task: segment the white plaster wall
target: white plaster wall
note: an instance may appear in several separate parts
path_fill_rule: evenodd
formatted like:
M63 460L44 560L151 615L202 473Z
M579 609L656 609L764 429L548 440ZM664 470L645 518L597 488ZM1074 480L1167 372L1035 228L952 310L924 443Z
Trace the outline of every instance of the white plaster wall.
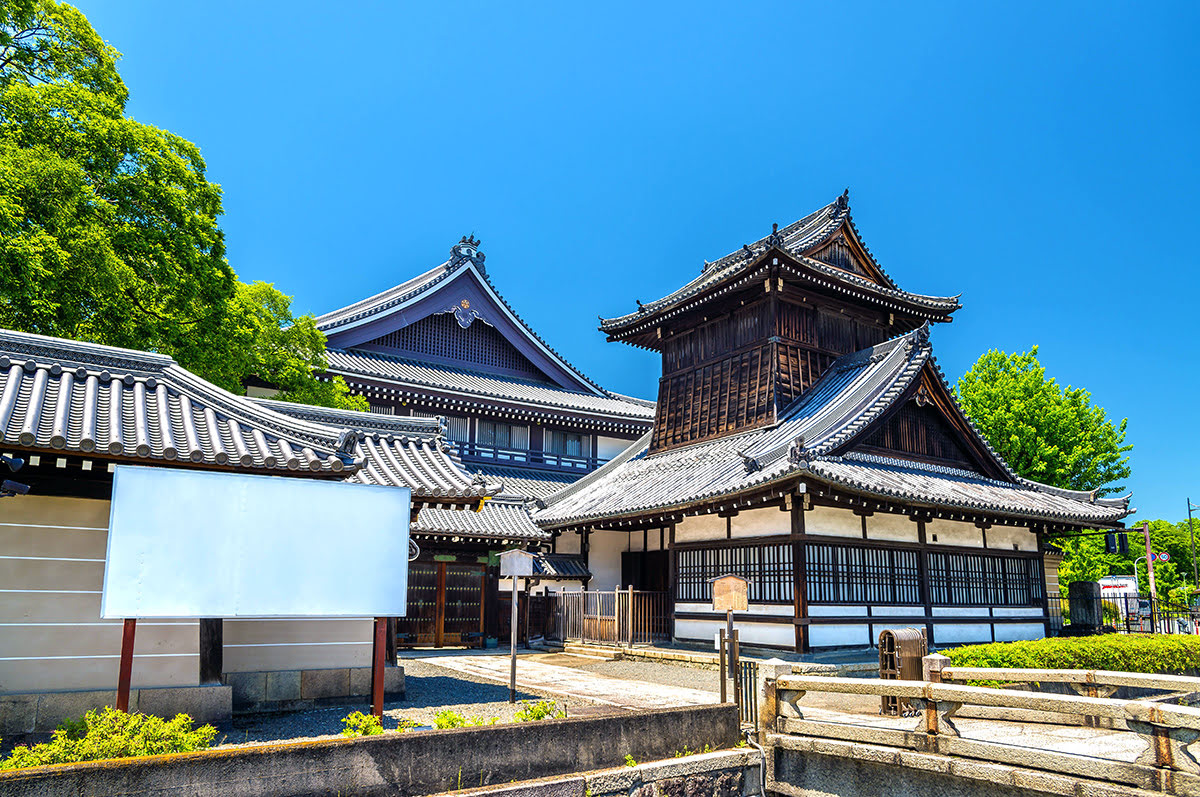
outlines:
M1027 528L1003 526L993 526L987 530L987 541L989 549L1014 550L1013 545L1017 546L1015 550L1026 551L1037 551L1036 535Z
M1035 624L997 624L995 628L996 642L1005 642L1025 640L1034 640L1043 638L1045 629L1042 623Z
M860 516L854 514L852 510L833 507L816 506L805 512L804 525L805 533L809 535L852 537L862 539L862 520Z
M781 511L778 507L766 507L742 511L732 518L732 538L739 538L786 535L791 533L791 516L790 512Z
M738 632L740 644L795 649L795 632L793 623L734 623ZM676 620L675 635L678 639L711 641L724 625L722 621L692 620Z
M951 545L963 547L983 547L983 531L972 523L940 519L934 519L926 524L926 537L929 545ZM936 543L932 538L936 533L937 537Z
M932 616L939 616L986 617L990 616L988 607L938 607L936 606L932 608Z
M599 435L597 438L597 452L598 458L605 460L614 458L636 441L628 440Z
M588 559L589 569L593 576L588 586L592 590L611 590L621 586L621 552L629 549L629 533L617 531L593 531L589 537L589 550Z
M915 543L919 542L918 528L917 524L905 515L886 513L877 513L866 518L867 534L869 539L896 541Z
M991 641L991 624L938 624L934 623L934 637L938 646L954 643L983 643Z
M992 610L993 616L1000 617L1041 617L1044 611L1039 607L997 607Z
M818 606L808 606L808 616L812 617L833 616L839 617L848 616L866 616L867 610L865 606L857 605L842 606L840 605L818 605Z
M566 554L580 554L582 540L580 534L573 532L563 532L557 538L555 544L555 549L557 553Z
M869 645L871 641L868 626L864 624L849 624L845 625L813 625L809 627L809 646L814 647L853 646Z
M713 514L687 516L675 526L675 542L685 542L718 539L726 539L726 518Z
M872 606L872 616L884 617L915 616L924 616L924 606Z
M764 616L775 616L793 618L793 609L792 605L750 603L745 614ZM681 602L676 604L676 613L689 613L712 612L712 603Z
M654 529L649 529L644 536L641 531L629 532L629 546L627 550L639 552L644 551L654 551L663 550L668 546L669 534L666 530Z

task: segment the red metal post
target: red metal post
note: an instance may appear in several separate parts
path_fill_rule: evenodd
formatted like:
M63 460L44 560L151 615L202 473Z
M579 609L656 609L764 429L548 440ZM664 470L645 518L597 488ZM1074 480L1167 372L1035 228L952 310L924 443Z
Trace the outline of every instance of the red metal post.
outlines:
M374 625L374 635L372 655L372 711L375 716L382 718L384 698L384 663L386 644L387 618L375 618Z
M118 710L128 712L132 670L134 644L136 624L136 619L124 619L122 643L119 665L119 673L116 706Z

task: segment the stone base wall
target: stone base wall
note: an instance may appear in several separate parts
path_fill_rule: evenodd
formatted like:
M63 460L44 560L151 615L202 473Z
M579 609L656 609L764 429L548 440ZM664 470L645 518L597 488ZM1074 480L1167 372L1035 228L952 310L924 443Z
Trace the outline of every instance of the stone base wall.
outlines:
M63 720L78 718L88 711L116 705L116 690L77 690L69 691L0 695L0 736L52 732ZM215 684L204 686L142 688L130 690L130 710L165 717L172 717L179 713L187 713L199 724L209 723L217 724L230 722L233 710L233 691L229 686Z
M224 673L222 680L232 691L232 711L236 714L246 714L300 710L316 706L366 700L370 699L371 671L369 667L343 668ZM390 700L403 699L405 692L403 667L387 666L384 670L384 684L385 698Z

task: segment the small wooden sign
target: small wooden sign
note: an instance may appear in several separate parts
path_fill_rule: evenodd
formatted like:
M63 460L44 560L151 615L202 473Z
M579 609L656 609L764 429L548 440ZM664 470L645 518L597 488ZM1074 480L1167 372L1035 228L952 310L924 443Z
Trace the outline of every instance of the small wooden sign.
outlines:
M499 555L500 565L500 576L505 577L530 577L535 573L533 564L534 556L531 552L519 550L509 550L503 552Z
M749 581L741 576L728 574L709 580L712 585L713 603L713 610L717 612L738 611L748 611L748 591Z

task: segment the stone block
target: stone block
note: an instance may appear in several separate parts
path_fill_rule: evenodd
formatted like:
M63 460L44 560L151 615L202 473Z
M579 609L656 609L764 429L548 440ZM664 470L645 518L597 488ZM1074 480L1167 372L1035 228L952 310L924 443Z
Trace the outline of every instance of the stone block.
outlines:
M79 718L88 711L116 705L116 690L99 690L97 691L73 691L44 693L38 696L37 715L34 732L52 732L63 720ZM139 690L131 690L129 703L131 708L136 708Z
M391 696L403 696L405 692L404 670L403 667L385 667L384 672L384 684L385 694Z
M232 690L233 705L240 708L244 706L258 704L266 700L267 672L232 672L223 674L223 680Z
M300 671L300 699L344 698L350 694L350 679L349 670L345 668L336 668L332 669L314 669Z
M1075 794L1076 780L1052 773L1018 769L1014 771L1014 784L1018 789L1022 789L1037 793L1042 793L1069 797Z
M31 694L26 695L6 695L0 696L0 736L30 733L34 730L37 714L38 696Z
M491 787L479 790L467 789L456 792L456 797L474 797L479 794L489 797L585 797L586 781L581 775L576 777L546 779L495 787Z
M289 670L287 671L271 671L266 673L265 699L269 701L280 701L297 700L301 698L301 670Z
M944 756L901 749L897 752L900 764L908 768L940 773L948 773L950 768L950 759Z
M197 724L229 722L232 716L233 690L230 686L216 684L190 687L170 687L139 689L137 710L143 713L168 718L180 713L187 713Z
M365 667L349 668L349 695L353 697L365 698L369 699L371 683L371 669ZM385 690L386 688L386 678L385 680Z

